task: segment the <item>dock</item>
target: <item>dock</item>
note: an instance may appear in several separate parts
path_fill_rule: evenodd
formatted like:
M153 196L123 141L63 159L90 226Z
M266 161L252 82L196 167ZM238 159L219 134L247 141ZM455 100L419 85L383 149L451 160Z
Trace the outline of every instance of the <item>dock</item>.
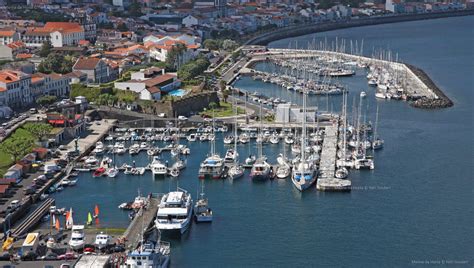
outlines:
M41 220L45 214L46 215L49 211L51 205L52 206L55 202L54 198L49 198L44 201L30 214L15 228L12 230L11 235L14 237L19 237L25 234L41 221Z
M127 247L126 246L127 250L134 250L139 244L142 239L142 235L154 224L153 221L155 219L161 200L162 195L160 194L156 195L156 194L149 199L149 203L145 208L141 208L137 213L135 217L130 224L124 233L123 236L125 239Z
M325 134L322 147L321 157L319 171L319 177L316 186L317 190L324 191L351 191L351 181L344 179L339 179L335 178L336 163L337 155L338 126L339 125L334 124L325 128Z

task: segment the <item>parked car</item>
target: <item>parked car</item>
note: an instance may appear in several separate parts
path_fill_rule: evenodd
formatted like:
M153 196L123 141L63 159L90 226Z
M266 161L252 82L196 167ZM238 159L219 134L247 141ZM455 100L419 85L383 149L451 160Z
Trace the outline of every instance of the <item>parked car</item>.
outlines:
M20 202L19 200L14 200L12 201L11 201L7 208L8 211L12 212L16 210L19 206Z
M178 116L178 120L183 121L189 120L188 119L188 118L184 116Z
M60 260L67 260L76 259L78 258L77 254L76 254L73 252L65 252L67 253L58 256L57 258Z
M45 255L40 257L41 260L57 260L58 256L57 254L53 252L50 252Z

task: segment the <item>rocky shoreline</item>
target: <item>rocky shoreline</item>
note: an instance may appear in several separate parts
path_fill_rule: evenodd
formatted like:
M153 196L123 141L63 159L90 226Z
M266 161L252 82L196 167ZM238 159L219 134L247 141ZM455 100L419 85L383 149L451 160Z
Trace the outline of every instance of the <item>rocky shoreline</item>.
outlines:
M437 97L435 100L431 98L423 97L414 101L410 102L411 107L426 109L432 109L445 108L452 107L454 104L437 86L425 72L421 69L409 64L404 64L429 88L431 89Z

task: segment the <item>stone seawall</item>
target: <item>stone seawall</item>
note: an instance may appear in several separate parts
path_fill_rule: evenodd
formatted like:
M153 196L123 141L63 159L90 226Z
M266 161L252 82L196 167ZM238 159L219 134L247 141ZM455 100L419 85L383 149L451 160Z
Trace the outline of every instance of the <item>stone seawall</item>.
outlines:
M470 10L465 10L442 12L418 14L406 15L398 15L375 17L355 19L345 21L317 23L311 24L292 26L278 29L274 31L260 35L249 40L244 44L249 45L266 45L272 41L314 33L335 30L339 29L364 26L382 24L410 21L432 19L448 17L461 16L474 15L474 9L468 9Z
M452 107L454 105L452 101L441 91L431 79L423 70L416 67L412 65L405 64L430 90L432 90L437 97L438 98L434 99L423 97L417 100L409 103L412 106L418 108L431 109Z

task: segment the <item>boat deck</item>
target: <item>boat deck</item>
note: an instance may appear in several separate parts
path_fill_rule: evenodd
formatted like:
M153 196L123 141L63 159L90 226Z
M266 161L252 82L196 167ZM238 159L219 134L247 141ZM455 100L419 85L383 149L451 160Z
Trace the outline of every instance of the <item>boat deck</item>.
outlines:
M343 179L339 179L335 178L335 174L337 154L338 126L337 122L331 126L325 127L325 134L323 142L321 156L319 172L319 177L317 181L316 188L321 191L350 191L351 184L350 180Z
M153 195L153 197L149 199L149 203L147 207L139 210L134 218L124 233L123 237L124 236L126 240L127 249L132 250L136 248L141 240L143 234L149 227L153 225L153 221L157 213L159 205L161 201L161 196Z

